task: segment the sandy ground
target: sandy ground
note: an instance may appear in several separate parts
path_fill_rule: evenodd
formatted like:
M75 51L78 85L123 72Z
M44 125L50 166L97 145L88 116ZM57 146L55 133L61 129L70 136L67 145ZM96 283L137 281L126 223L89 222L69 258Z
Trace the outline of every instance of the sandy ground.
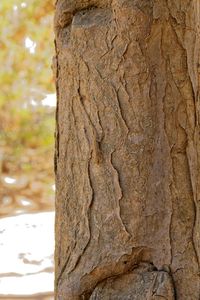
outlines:
M43 213L24 214L0 219L0 295L0 299L12 300L17 299L29 300L33 299L42 300L53 300L54 270L53 260L54 244L54 212L41 212Z

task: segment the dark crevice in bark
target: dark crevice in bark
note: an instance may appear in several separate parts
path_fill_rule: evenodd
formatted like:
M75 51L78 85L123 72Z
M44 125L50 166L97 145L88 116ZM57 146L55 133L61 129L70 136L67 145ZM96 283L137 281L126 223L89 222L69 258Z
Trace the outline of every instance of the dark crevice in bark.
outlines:
M131 234L129 232L127 227L123 221L121 214L121 208L120 203L123 199L124 195L123 197L123 189L121 184L120 183L120 174L115 165L114 164L113 159L112 157L115 151L115 149L110 155L110 161L111 165L114 170L116 174L118 185L120 190L120 194L122 194L118 197L117 201L118 200L119 213L119 217L122 224L122 226L127 234L129 239L131 238Z

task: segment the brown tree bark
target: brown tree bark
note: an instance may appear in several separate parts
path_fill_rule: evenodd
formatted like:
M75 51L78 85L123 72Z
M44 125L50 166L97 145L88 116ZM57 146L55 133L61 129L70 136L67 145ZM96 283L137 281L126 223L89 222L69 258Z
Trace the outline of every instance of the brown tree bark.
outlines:
M144 300L157 299L200 300L200 174L199 112L200 36L200 1L194 0L58 0L56 4L55 23L56 44L55 71L58 98L55 167L56 177L56 249L55 254L56 276L55 281L56 299L66 300L85 299L129 299Z

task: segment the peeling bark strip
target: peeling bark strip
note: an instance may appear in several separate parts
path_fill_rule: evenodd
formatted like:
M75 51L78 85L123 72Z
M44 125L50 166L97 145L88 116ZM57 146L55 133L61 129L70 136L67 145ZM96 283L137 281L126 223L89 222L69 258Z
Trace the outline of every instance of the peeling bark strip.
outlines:
M193 0L58 0L56 4L55 21L56 47L56 79L58 99L57 115L56 170L56 249L55 254L56 276L55 280L56 300L95 299L137 299L200 300L200 177L199 106L200 60L200 1Z

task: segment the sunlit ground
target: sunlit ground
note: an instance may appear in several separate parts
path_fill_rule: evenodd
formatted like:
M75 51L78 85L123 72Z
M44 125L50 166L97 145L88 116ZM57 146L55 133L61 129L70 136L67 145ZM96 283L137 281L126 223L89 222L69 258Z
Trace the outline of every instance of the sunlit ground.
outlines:
M55 88L51 68L52 57L54 52L52 22L53 24L53 0L0 0L0 7L1 16L0 21L0 31L1 35L0 44L0 82L1 86L0 93L0 166L1 170L0 181L0 299L27 299L48 300L53 299L53 283L54 219L54 195L55 189L53 169L54 133L54 117L56 102Z
M45 212L41 213L27 214L0 219L0 231L1 235L0 246L0 266L1 271L0 278L0 295L29 295L53 292L53 260L54 238L54 212Z

